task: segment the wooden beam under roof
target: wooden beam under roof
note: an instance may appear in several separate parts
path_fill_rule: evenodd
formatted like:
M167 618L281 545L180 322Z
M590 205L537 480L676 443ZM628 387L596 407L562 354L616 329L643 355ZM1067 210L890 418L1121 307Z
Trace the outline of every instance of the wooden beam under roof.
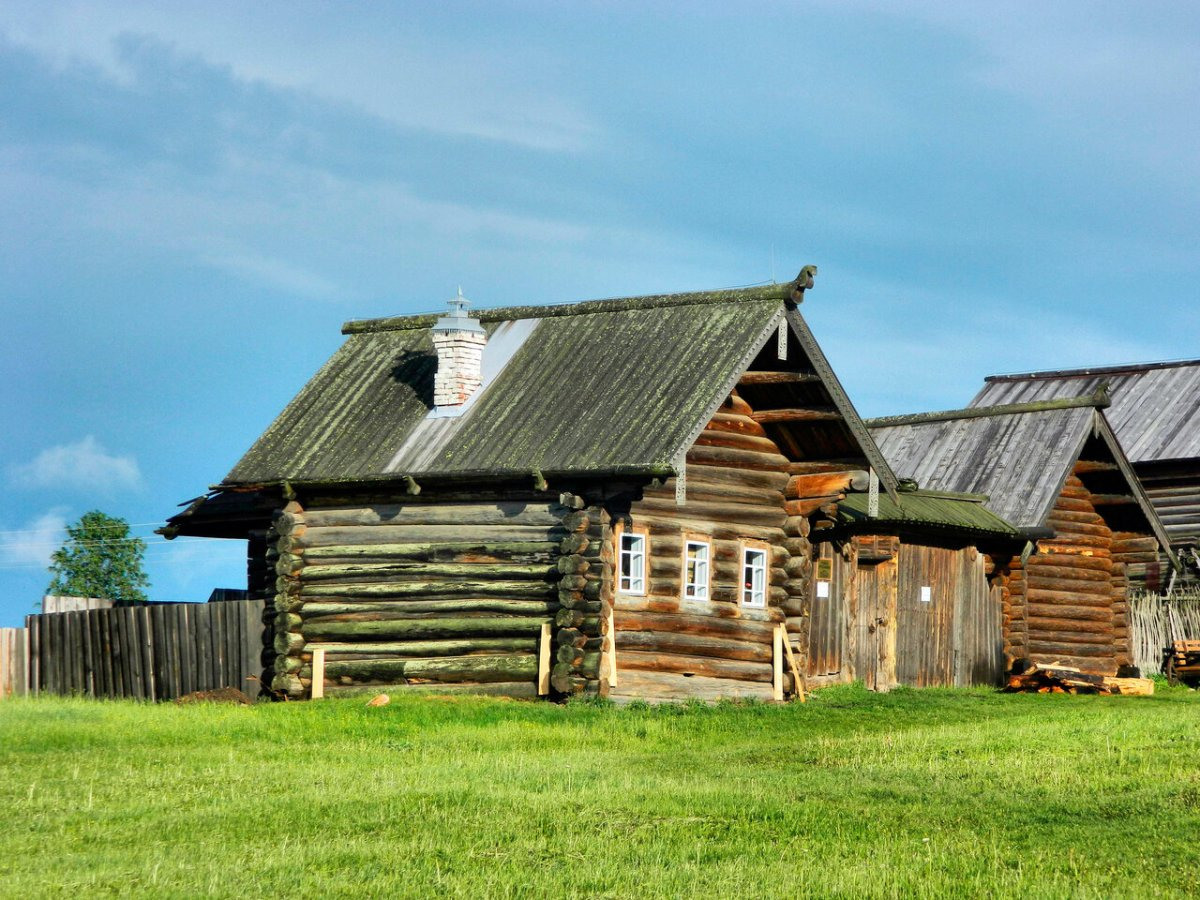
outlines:
M1098 506L1102 505L1106 506L1117 505L1134 504L1137 502L1135 497L1130 494L1114 494L1092 493L1090 498L1093 504Z
M836 421L842 418L841 414L835 409L831 407L811 407L807 408L798 408L763 410L752 412L749 417L761 424L815 421Z
M739 380L740 385L800 384L815 383L821 383L820 375L813 373L767 371L749 371L744 373Z
M1120 471L1119 465L1114 462L1094 460L1078 460L1073 467L1076 474L1087 474L1099 472L1113 472Z

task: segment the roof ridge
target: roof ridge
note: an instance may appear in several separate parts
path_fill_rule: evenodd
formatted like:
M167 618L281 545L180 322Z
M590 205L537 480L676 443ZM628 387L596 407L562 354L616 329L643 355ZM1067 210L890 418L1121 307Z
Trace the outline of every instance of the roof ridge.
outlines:
M558 304L500 307L473 311L473 317L482 322L496 322L522 319L551 318L628 310L660 308L721 303L739 301L775 300L782 301L792 299L794 291L798 290L797 280L784 283L774 282L767 284L707 291L687 292L592 300ZM351 334L424 329L432 326L441 313L432 313L370 319L352 320L344 323L341 330L343 334Z
M1108 394L1108 386L1105 382L1092 394L1075 397L959 409L872 418L863 421L870 428L886 427L973 418L982 418L1006 415L1088 407L1103 409L1112 404Z
M985 376L986 383L1030 380L1048 380L1058 378L1081 377L1110 374L1132 374L1166 368L1200 365L1200 359L1176 359L1141 363L1130 363L1107 366L1056 370L1045 370L1022 373L1002 373Z

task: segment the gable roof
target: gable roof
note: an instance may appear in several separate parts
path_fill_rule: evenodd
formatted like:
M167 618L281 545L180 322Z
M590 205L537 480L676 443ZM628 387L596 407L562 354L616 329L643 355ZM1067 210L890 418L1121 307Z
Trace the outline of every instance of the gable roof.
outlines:
M278 483L340 483L403 478L482 478L556 474L658 476L672 474L693 440L783 320L813 361L852 439L876 468L887 490L894 490L895 479L828 366L800 314L790 305L795 282L735 290L652 296L542 307L514 307L475 312L490 337L484 352L485 382L457 417L430 418L436 359L429 334L436 314L349 322L343 328L347 340L227 475L222 487Z
M1043 528L1066 480L1090 438L1100 439L1117 465L1121 477L1150 529L1169 556L1169 538L1101 410L1109 402L1101 395L871 419L866 424L899 477L914 479L922 489L987 495L986 507L1022 530L1031 531Z
M987 376L983 387L971 402L972 407L1068 397L1093 392L1103 383L1109 384L1112 402L1105 415L1130 459L1137 463L1200 457L1200 359L1116 366Z

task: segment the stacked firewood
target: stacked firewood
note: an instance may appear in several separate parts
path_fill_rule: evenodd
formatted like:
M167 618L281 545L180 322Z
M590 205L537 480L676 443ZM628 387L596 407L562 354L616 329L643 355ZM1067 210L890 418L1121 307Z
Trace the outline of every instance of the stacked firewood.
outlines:
M1119 677L1083 672L1076 668L1065 666L1042 665L1026 662L1019 665L1019 670L1009 674L1006 685L1007 692L1093 694L1153 695L1154 685L1150 679L1131 677Z

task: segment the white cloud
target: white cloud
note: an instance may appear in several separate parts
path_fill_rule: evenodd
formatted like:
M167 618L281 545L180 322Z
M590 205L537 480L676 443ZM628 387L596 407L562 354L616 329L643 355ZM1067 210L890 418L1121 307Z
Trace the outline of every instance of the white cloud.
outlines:
M139 487L142 479L138 464L134 456L119 456L109 453L93 436L88 435L77 443L56 445L40 452L31 462L15 465L9 468L14 485L27 488L80 488L107 492L122 489L133 489Z
M9 531L0 531L0 564L8 566L48 566L51 554L63 544L66 525L65 508L56 507L27 523L20 529Z

